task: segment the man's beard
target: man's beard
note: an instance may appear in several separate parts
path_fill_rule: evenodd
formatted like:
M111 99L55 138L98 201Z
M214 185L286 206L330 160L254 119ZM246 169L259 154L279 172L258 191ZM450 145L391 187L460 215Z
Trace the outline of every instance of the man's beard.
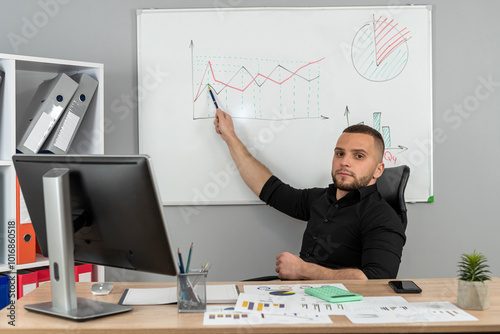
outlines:
M365 176L358 178L351 171L345 170L337 170L334 174L332 171L332 178L335 185L337 189L345 191L349 191L356 190L363 187L367 186L370 182L372 178L371 176ZM335 175L340 172L346 172L351 174L353 178L353 181L349 183L343 180L342 181L342 176Z

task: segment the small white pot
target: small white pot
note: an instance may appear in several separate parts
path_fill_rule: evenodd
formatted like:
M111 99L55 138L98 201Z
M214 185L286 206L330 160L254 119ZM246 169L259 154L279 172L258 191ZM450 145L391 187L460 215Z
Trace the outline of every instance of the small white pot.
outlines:
M459 308L470 310L483 310L488 309L490 305L489 284L489 280L483 281L472 281L474 282L459 280L458 283L458 287L457 304Z

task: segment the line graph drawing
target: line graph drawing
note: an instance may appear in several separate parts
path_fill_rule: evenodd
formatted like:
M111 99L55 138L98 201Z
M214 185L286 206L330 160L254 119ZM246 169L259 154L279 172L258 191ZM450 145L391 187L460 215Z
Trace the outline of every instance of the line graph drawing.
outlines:
M386 81L396 78L404 69L408 61L409 51L407 42L411 37L409 36L410 32L407 27L401 27L394 19L390 20L381 16L376 19L374 14L372 20L361 27L355 36L352 43L351 54L353 65L357 72L363 77L368 80L378 82Z
M212 75L213 81L223 85L223 88L219 91L215 91L218 95L222 90L227 89L233 89L242 92L246 91L249 86L253 83L260 87L268 81L270 81L276 84L281 85L283 84L294 76L296 76L308 82L310 82L319 78L319 75L315 77L309 79L297 74L300 70L308 66L318 62L324 59L324 58L308 63L300 67L294 72L286 68L281 65L277 65L271 72L268 76L258 73L254 76L245 66L241 66L241 67L230 80L226 83L216 79L212 65L210 60L208 62L206 68L203 74L201 82L203 83L205 76L209 70ZM250 80L247 85L242 88L236 87L231 85L231 82L237 77L239 72L246 72L246 74ZM273 73L277 70L282 70L290 73L290 76L281 81L278 81L272 78ZM198 92L195 97L194 102L198 99L200 95L207 86L202 86L202 84L199 84ZM204 87L201 93L200 91L201 87ZM259 81L260 78L264 78Z
M191 43L192 60L193 104L193 119L212 118L215 113L214 107L208 92L208 86L215 94L218 104L233 115L231 117L267 120L309 119L328 118L320 114L319 96L320 92L320 64L325 58L321 58L310 61L295 60L295 61L253 57L222 56L194 55L194 44Z

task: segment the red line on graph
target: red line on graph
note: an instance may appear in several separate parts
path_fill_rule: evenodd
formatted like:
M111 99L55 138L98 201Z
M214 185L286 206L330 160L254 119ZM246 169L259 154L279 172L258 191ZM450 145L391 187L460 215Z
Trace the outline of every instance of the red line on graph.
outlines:
M233 86L229 85L229 84L222 81L216 79L212 66L211 62L209 60L203 74L202 79L199 86L198 91L194 100L195 101L198 99L205 75L209 67L212 74L213 80L218 83L222 84L226 87L231 88L238 91L243 92L254 82L255 82L258 76L262 77L275 83L279 85L283 84L295 75L302 69L311 65L319 62L325 59L325 57L318 60L310 62L300 67L294 72L289 76L281 82L274 80L267 76L263 75L259 73L254 77L252 79L243 89Z
M202 79L200 84L195 98L194 101L196 101L199 96L200 91L205 75L207 71L207 69L210 64L210 63L209 61L203 73Z

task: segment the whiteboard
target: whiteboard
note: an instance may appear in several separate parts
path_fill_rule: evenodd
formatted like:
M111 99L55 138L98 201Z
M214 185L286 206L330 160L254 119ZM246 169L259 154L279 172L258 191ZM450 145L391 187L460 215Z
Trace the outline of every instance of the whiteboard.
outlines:
M210 85L219 107L233 116L237 134L253 155L285 182L299 188L324 187L331 183L331 163L336 140L346 126L359 123L370 125L382 133L387 146L384 158L386 168L403 164L410 165L411 175L405 194L407 201L431 201L433 194L432 163L431 10L427 6L385 7L320 8L273 8L166 10L138 10L138 71L139 151L152 157L164 205L247 204L262 203L245 185L238 173L224 142L215 132L213 124L215 109L208 90Z

